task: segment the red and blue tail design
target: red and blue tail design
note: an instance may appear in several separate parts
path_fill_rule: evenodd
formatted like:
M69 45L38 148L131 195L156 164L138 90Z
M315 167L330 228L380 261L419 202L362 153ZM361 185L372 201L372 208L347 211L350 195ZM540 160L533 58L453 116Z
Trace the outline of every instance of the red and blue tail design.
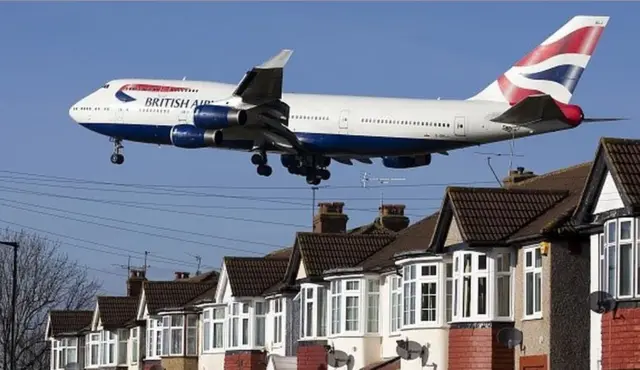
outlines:
M512 106L530 95L548 94L555 100L565 104L569 103L579 80L588 63L609 20L609 16L575 16L538 46L514 65L496 80L479 93L467 100L482 100L508 103Z

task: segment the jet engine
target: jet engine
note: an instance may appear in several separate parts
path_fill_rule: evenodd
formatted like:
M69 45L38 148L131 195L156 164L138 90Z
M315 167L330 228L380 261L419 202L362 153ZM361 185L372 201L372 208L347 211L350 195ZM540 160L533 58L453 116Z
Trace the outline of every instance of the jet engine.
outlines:
M177 147L190 149L193 148L201 148L214 146L218 146L221 144L223 137L222 131L218 130L207 130L190 125L185 124L181 125L177 125L172 128L170 132L170 139L173 145Z
M382 161L384 166L388 168L393 168L400 169L417 167L430 165L431 161L431 154L424 154L426 155L412 156L404 156L386 157L382 157Z
M195 107L194 111L193 122L196 127L207 130L212 129L221 129L238 125L244 125L247 120L247 115L246 111L236 109L231 107L215 105L200 105Z

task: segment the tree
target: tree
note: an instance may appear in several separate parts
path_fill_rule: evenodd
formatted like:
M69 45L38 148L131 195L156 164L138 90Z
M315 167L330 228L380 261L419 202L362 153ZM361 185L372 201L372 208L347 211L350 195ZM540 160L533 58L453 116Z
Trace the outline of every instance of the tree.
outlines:
M86 269L60 251L60 243L35 234L28 233L24 231L17 232L8 229L0 231L0 241L19 242L17 269L16 330L16 346L17 370L49 370L49 345L44 339L49 310L55 309L72 310L83 309L92 309L95 302L95 297L101 285L97 280L89 278ZM0 245L0 348L3 370L9 370L10 349L11 309L13 262L13 248Z

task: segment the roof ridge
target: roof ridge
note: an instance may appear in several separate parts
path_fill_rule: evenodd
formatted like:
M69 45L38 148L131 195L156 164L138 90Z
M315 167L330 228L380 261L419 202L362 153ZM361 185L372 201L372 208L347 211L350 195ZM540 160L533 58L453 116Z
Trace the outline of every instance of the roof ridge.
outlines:
M519 187L525 185L530 184L539 180L544 179L572 170L586 166L590 166L593 164L593 160L585 162L562 168L549 172L526 179L516 183L510 184L510 188Z
M448 187L446 192L457 191L463 191L480 192L484 191L491 192L517 193L525 193L548 194L552 194L565 192L568 190L560 189L555 190L543 189L519 188L515 188L515 189L511 187L507 188L489 187L457 187Z

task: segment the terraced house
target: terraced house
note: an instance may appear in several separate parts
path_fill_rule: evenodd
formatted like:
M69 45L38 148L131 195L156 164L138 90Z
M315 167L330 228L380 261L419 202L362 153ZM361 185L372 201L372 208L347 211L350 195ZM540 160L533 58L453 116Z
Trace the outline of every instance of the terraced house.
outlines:
M71 336L92 343L91 336L99 337L98 358L114 345L114 357L120 365L118 345L125 346L124 341L94 332L106 326L125 339L124 328L137 328L138 362L128 361L129 369L278 369L320 370L335 369L518 369L615 369L640 367L639 344L616 341L616 336L636 338L640 321L637 306L640 247L640 141L602 138L594 161L539 175L521 168L511 172L500 188L447 187L440 210L410 225L403 205L383 205L373 223L349 229L343 203L320 203L313 231L294 234L292 246L261 257L224 257L219 275L214 272L190 278L182 273L172 282L142 282L133 319L109 318L106 298L100 298L90 326L61 329L61 314L52 312L47 336L56 344ZM622 311L600 314L590 311L589 293L604 289L617 299ZM506 329L523 338L511 348L497 338ZM127 349L131 355L134 335L130 330ZM130 298L119 298L112 302L131 302Z

